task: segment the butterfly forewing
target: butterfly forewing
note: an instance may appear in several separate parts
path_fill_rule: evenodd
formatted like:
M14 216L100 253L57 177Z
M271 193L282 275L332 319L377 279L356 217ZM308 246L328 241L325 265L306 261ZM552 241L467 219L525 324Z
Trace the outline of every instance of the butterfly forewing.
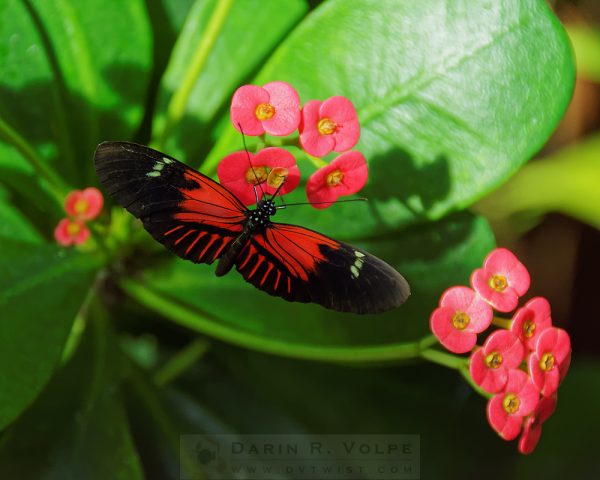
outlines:
M145 228L160 242L181 257L197 263L211 263L222 255L229 245L243 230L246 208L234 195L217 183L173 158L138 144L123 142L103 142L97 149L95 155L96 171L101 182L113 198L143 222Z
M358 313L377 313L389 310L402 304L410 294L408 283L397 271L383 261L364 251L311 230L293 225L272 223L265 231L255 233L238 257L236 267L246 280L267 293L293 301L318 303L324 307L340 311Z

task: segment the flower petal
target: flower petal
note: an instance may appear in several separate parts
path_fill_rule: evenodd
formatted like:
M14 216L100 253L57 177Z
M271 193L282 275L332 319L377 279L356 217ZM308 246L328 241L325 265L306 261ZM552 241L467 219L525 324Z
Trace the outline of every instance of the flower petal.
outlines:
M84 189L82 193L82 197L87 203L87 210L79 218L86 220L91 220L97 217L100 213L102 209L103 205L103 196L101 192L97 188L93 187L89 187Z
M57 243L63 246L68 246L73 244L73 240L71 236L68 232L68 227L71 222L70 219L65 218L60 220L58 224L54 230L54 236Z
M461 311L465 313L469 316L470 320L469 324L465 330L474 333L480 333L490 326L493 316L493 312L490 306L481 299L472 289L462 286L456 286L448 289L443 293L440 299L440 306L447 306L452 307L455 311Z
M508 376L506 368L500 367L496 369L490 368L487 365L485 361L485 355L482 348L479 348L471 355L469 365L469 371L474 382L483 389L490 393L497 393L502 391L506 384Z
M459 330L454 327L452 323L452 318L456 311L449 307L440 307L433 311L430 318L430 326L431 330L445 348L455 353L465 353L471 350L475 344L477 339L476 334L468 332L464 330Z
M83 192L80 190L74 190L69 192L65 198L64 204L64 208L67 214L72 217L76 218L79 214L76 209L75 206L79 201L83 200Z
M539 401L539 390L528 375L520 369L513 369L508 372L507 383L505 387L505 393L512 393L518 396L520 403L517 411L514 415L520 416L522 417L530 414L535 408Z
M272 135L284 136L292 133L298 128L301 116L300 109L300 99L295 89L289 83L278 81L268 83L263 87L269 94L270 99L269 103L275 107L275 114L271 119L265 120L262 123L266 132Z
M493 307L500 312L509 312L515 309L518 303L518 296L514 290L510 287L508 287L502 292L497 291L490 287L489 282L491 276L485 269L476 269L471 276L471 285L479 295Z
M263 165L273 169L277 167L281 167L288 170L285 182L279 191L281 195L287 194L294 190L300 183L300 172L294 156L288 151L282 148L274 147L269 147L261 150L254 156L253 163L257 165ZM273 195L277 189L265 183L261 185L264 192Z
M518 296L523 296L529 288L530 284L530 277L528 272L524 265L520 262L514 254L505 248L498 248L491 252L486 258L484 262L484 268L489 275L500 274L506 277L509 287L513 289Z
M546 396L552 395L558 388L560 381L560 370L557 366L547 371L542 369L540 365L540 357L534 353L530 355L528 362L528 369L533 382L543 395Z
M244 85L237 89L232 98L230 112L231 122L236 129L246 135L260 135L265 133L262 123L256 116L256 107L262 103L269 103L270 96L266 90L260 87L253 85Z
M534 350L538 339L541 333L552 325L550 305L548 301L542 297L535 297L529 301L515 313L511 327L511 331L517 335L527 346L530 350ZM526 325L526 323L531 323L535 326L531 333L531 327Z
M489 355L493 352L498 352L502 357L502 364L505 368L510 369L517 368L523 360L525 355L525 349L520 339L513 333L507 330L495 330L486 340L483 347L485 355Z
M545 330L540 336L536 344L536 352L540 357L545 353L551 352L555 358L555 362L559 364L563 363L571 351L570 336L565 330L553 327Z
M342 124L348 122L356 120L357 116L356 109L350 100L342 96L332 96L321 103L319 110L319 118L329 118L338 124Z
M540 423L535 422L533 417L530 417L525 420L523 431L519 440L518 446L519 452L526 455L532 453L536 447L538 443L541 436L542 431L542 427Z
M497 394L488 401L487 408L487 415L488 421L494 430L505 440L512 440L518 436L521 430L522 424L522 417L517 415L509 415L503 407L504 394Z

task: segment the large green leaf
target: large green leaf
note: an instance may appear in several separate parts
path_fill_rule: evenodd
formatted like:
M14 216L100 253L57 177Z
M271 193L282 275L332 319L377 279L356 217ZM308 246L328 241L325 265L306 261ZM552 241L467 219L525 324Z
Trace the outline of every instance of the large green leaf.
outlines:
M1 238L0 243L0 344L0 428L4 427L35 399L49 379L59 359L75 317L81 306L90 287L99 263L93 255L82 255L53 246L19 242L11 239Z
M260 65L262 61L301 18L308 9L305 0L247 0L243 2L233 2L220 31L212 32L210 22L215 21L213 14L220 3L216 0L196 0L189 12L162 79L153 127L153 136L170 154L185 159L206 154L211 122L226 104L234 90ZM200 71L193 73L194 58L202 53L205 42L215 41L212 48L204 53L205 61ZM174 96L190 88L183 105L172 104ZM181 121L176 127L171 123L173 115L181 116Z
M143 1L93 0L82 2L67 0L48 2L41 0L22 1L14 0L1 0L0 39L0 95L1 117L30 143L44 159L50 162L73 182L91 181L91 166L90 157L97 143L105 139L130 137L141 119L151 59L151 36Z
M120 359L115 340L107 331L103 321L96 317L91 324L77 353L48 386L34 404L4 435L0 452L0 473L3 478L86 479L106 479L131 480L144 478L141 466L131 438L120 396L119 386L122 372Z
M25 242L40 243L42 239L39 233L23 215L15 207L12 203L10 195L0 184L0 236Z
M573 59L565 32L544 0L429 0L400 2L395 0L332 0L324 3L305 19L277 50L253 81L257 85L275 79L288 81L296 87L303 101L343 94L355 103L362 129L361 140L356 148L366 154L370 167L370 180L363 193L370 199L369 205L338 205L319 216L319 228L335 235L358 236L392 229L424 219L437 219L454 209L465 207L504 181L531 157L545 142L559 121L571 96L574 79ZM230 124L206 161L205 171L212 173L218 160L231 151L240 149L240 136ZM307 214L296 208L290 215L298 220L304 219Z
M402 342L414 341L427 333L429 314L436 305L441 292L453 284L467 284L470 273L494 245L493 237L485 220L464 213L453 216L441 222L417 227L391 239L367 243L361 246L388 261L406 276L412 287L412 295L402 308L380 315L354 315L337 313L312 304L289 303L269 296L251 287L235 271L223 278L215 277L212 268L195 265L178 259L161 268L144 273L143 283L126 281L122 283L127 291L149 307L158 310L164 315L193 329L239 345L280 354L308 358L351 361L370 361L399 358L416 353Z

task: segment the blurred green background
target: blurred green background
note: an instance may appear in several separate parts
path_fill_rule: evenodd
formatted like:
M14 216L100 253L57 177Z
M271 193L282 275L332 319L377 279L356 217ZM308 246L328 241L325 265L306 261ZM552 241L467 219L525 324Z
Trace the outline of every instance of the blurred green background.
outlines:
M592 478L600 469L594 438L600 429L599 320L595 309L600 261L600 8L598 1L469 0L126 0L0 0L0 430L0 478L156 479L179 478L179 435L186 433L420 434L422 478ZM244 83L262 84L274 80L287 81L297 89L303 102L343 94L355 103L363 132L358 147L369 161L368 203L344 203L322 211L302 207L285 211L285 222L301 224L362 246L395 266L411 283L413 295L401 309L378 316L343 315L312 305L291 304L256 291L235 273L216 279L213 268L181 261L165 251L109 199L100 219L92 224L93 239L78 248L57 247L51 232L64 215L62 201L70 190L97 184L91 159L97 143L108 139L147 143L212 175L221 157L243 146L229 122L228 107L233 90ZM518 454L515 442L503 442L486 423L485 402L457 372L423 361L429 315L443 290L455 284L466 285L471 272L496 244L513 249L532 273L530 296L545 295L552 305L554 323L571 332L574 363L559 393L558 412L545 424L538 449L527 458ZM298 149L291 147L305 180L315 168ZM301 187L287 201L305 199Z

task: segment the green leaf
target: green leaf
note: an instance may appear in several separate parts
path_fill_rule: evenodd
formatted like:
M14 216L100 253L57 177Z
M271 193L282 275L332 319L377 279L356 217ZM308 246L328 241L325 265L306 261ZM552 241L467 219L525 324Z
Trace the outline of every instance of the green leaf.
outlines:
M59 359L74 320L92 283L99 261L91 255L83 255L54 246L23 243L10 239L0 238L0 310L2 314L0 321L0 429L9 423L34 400L49 379Z
M0 184L0 237L8 238L29 243L41 243L42 239L41 235L12 203L10 195Z
M276 46L288 32L305 14L307 7L305 0L249 0L233 3L219 33L211 31L212 15L219 3L217 0L196 0L189 12L162 79L153 127L153 136L166 151L183 160L206 154L211 125L216 115L221 113L233 92ZM192 59L201 54L207 55L202 68L197 72L190 72L194 65ZM174 96L180 89L188 87L187 96L180 105L172 105ZM210 51L202 51L204 42L215 41ZM215 34L217 38L207 38ZM179 126L174 124L180 120Z
M92 164L89 159L95 147L101 140L131 136L141 119L151 59L151 34L143 1L93 0L82 2L71 0L59 0L51 3L41 0L22 2L3 0L3 19L11 19L0 23L0 97L1 117L15 130L23 135L36 151L72 182L91 181Z
M337 236L355 237L393 229L427 219L438 219L453 210L464 208L503 182L539 150L559 122L572 94L574 79L573 59L565 32L544 0L488 0L481 2L446 0L424 0L417 2L400 2L393 0L333 0L324 3L303 21L270 58L252 83L261 84L275 79L287 81L295 86L304 102L314 98L323 100L334 95L344 95L355 103L362 130L361 139L356 148L366 154L370 167L369 183L362 193L370 199L369 206L341 205L320 216L319 228ZM240 135L229 125L202 168L211 174L221 158L232 151L240 149ZM297 209L290 214L296 223L307 215Z
M316 305L285 302L252 288L235 271L220 279L214 276L213 269L176 259L165 267L145 272L143 283L124 279L121 284L125 290L143 304L188 327L223 340L250 348L288 356L335 361L377 361L413 357L418 354L418 345L411 343L428 332L428 319L443 290L454 284L467 284L470 273L493 247L493 237L485 220L464 213L453 216L441 222L417 227L389 240L365 243L360 246L388 261L406 276L412 287L412 295L402 308L380 315L355 315L333 312Z
M57 375L30 409L5 433L0 450L0 468L3 478L86 479L93 480L119 479L126 480L144 478L140 462L131 437L119 390L122 371L120 357L114 337L107 330L103 320L97 317L88 325L89 329L75 356Z

